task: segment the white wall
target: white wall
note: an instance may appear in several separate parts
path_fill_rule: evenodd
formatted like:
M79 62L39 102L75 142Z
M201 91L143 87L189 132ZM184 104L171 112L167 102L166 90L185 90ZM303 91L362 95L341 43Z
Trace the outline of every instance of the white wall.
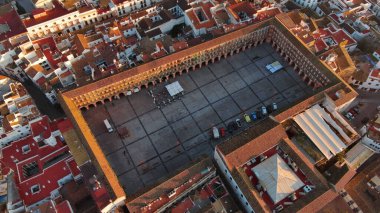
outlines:
M4 138L0 138L0 148L2 148L7 145L8 145L13 142L25 137L31 134L30 128L29 125L24 125L26 126L21 126L18 128L10 132L6 133L5 132L6 136Z
M253 209L248 202L245 196L241 191L239 187L231 175L222 158L215 148L214 153L214 159L216 162L222 174L228 182L227 182L231 188L232 188L236 198L238 198L241 204L244 208L245 212L254 212Z

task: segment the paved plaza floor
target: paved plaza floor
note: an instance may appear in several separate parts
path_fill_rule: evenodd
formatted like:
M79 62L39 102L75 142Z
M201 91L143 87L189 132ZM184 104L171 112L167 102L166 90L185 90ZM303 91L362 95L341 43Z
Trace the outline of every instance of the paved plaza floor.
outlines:
M226 127L228 122L237 118L242 118L243 113L249 113L261 106L276 102L280 108L289 105L313 92L268 44L263 44L199 69L175 78L171 82L178 80L185 91L185 95L180 99L158 110L153 103L152 98L145 89L132 95L83 112L84 116L97 139L98 142L128 195L133 194L145 187L152 185L193 161L202 155L212 155L215 145L222 142L210 138L210 130L213 126ZM128 128L130 137L122 138L118 131L109 134L102 120L108 119L115 129ZM265 65L278 59L286 68L276 73L272 74L265 69Z

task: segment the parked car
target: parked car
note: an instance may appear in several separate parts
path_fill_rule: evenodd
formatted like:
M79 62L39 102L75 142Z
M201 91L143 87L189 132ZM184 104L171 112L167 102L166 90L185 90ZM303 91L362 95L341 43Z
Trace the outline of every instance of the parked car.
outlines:
M266 107L269 114L277 110L278 108L277 104L275 103L273 103L271 104Z
M230 133L234 132L233 131L238 129L239 128L236 122L231 121L231 123L230 121L227 125L227 131Z
M272 106L272 111L276 111L278 109L278 105L276 103L272 103L271 108Z
M263 116L260 110L256 111L257 120L258 119L262 119L263 117Z
M256 121L257 119L257 115L256 111L255 111L251 113L251 117L253 121Z
M273 112L272 107L271 105L267 105L266 107L268 114L271 114Z
M224 137L225 135L225 130L222 126L220 129L219 127L219 132L221 137Z
M251 119L249 115L248 114L244 114L244 116L243 116L246 122L249 123L251 122Z
M354 118L354 116L349 112L345 114L345 117L349 120L355 119Z
M358 114L353 108L348 111L348 112L352 114L353 118L354 117Z
M268 113L267 108L264 106L261 107L261 112L263 116L267 115Z
M238 117L235 121L237 125L239 128L242 127L241 121Z
M353 109L358 115L360 111L360 110L358 106L354 106L356 107L353 107Z
M216 139L220 138L220 135L217 127L214 127L212 128L213 138Z
M306 193L310 192L312 189L309 185L305 185L303 188L303 191Z

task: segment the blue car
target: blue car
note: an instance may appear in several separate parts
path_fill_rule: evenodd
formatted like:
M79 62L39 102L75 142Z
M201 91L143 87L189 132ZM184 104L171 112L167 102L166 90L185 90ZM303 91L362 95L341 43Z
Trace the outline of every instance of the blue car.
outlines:
M257 119L257 115L256 111L255 111L251 113L251 117L253 121L257 120L258 118Z

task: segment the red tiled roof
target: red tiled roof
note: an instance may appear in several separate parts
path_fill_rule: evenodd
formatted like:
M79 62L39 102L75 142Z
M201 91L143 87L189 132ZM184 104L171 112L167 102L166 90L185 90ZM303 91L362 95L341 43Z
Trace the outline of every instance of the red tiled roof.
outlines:
M333 33L332 34L332 35L337 42L339 44L344 41L347 41L347 44L345 45L350 45L358 43L353 39L345 32L341 29Z
M53 1L54 8L49 10L44 10L45 14L41 14L41 16L37 17L33 16L36 15L42 13L41 8L39 8L35 9L32 13L34 15L28 18L23 20L24 23L27 28L35 25L40 24L53 19L63 16L70 13L71 12L67 10L61 6L61 4L56 1Z
M166 55L166 51L162 49L160 51L152 53L151 56L155 59L160 58Z
M339 195L331 189L330 189L313 201L298 211L298 212L302 213L303 212L317 212L320 210L327 204L333 200Z
M64 201L55 206L56 210L57 213L73 213L73 211L70 204L67 200Z
M32 136L30 136L14 142L8 146L3 148L2 152L3 154L1 160L2 166L7 165L3 170L5 171L12 169L15 173L15 182L21 198L24 202L26 206L28 206L48 197L50 197L51 192L59 188L58 181L64 177L71 174L71 172L66 161L72 158L69 154L69 148L63 142L56 138L57 142L55 146L45 145L41 146L34 140ZM36 164L39 169L37 173L31 176L24 176L23 166L36 161ZM31 189L33 185L39 185L40 189L39 193L32 194ZM55 159L62 154L67 157L53 163L52 159ZM22 151L22 147L27 145L29 146L29 151L25 152Z
M37 81L36 79L36 83L40 86L44 85L46 82L46 78L44 76L40 77Z
M79 175L80 175L80 170L78 168L77 164L73 158L70 159L66 162L73 176L75 177Z
M102 8L98 8L97 11L98 14L102 14L110 11L110 8L108 7L100 7Z
M252 3L245 1L244 1L228 6L227 8L234 17L236 20L240 20L239 13L244 12L248 17L252 18L256 12L256 11L253 6Z
M201 2L201 3L195 5L194 4L192 9L186 12L187 15L192 23L196 29L200 29L205 28L207 29L212 27L216 25L214 18L212 16L210 9L210 8L214 6L209 2L205 3ZM199 10L203 11L204 18L206 19L208 19L201 22L200 21L195 12L195 10Z
M136 44L138 40L136 36L130 36L124 39L125 43L125 44L129 45L133 45Z
M180 41L173 43L173 45L172 45L174 50L177 51L184 49L188 47L188 43L185 41Z
M23 24L16 11L14 10L11 11L0 16L0 24L7 24L9 28L10 29L6 32L0 34L0 41L2 41L10 38L17 35L27 32Z
M207 158L198 163L190 166L186 169L180 172L173 177L168 179L164 182L144 193L135 198L131 197L128 199L132 199L127 202L127 206L130 212L144 212L146 213L155 212L166 204L182 196L184 192L190 188L195 186L202 178L209 174L210 170L208 172L202 173L207 168L212 168L211 160ZM169 197L169 192L175 189L174 193ZM144 206L138 205L144 203Z
M44 137L42 138L47 139L51 136L51 132L50 123L48 117L46 115L42 117L42 119L36 122L30 123L30 127L32 132L32 134L34 137L39 136Z
M69 119L65 119L57 123L57 126L61 133L64 133L69 130L73 128L73 126L70 120Z
M339 17L335 14L330 14L329 16L335 21L340 24L342 22Z
M315 40L314 46L317 53L318 52L319 52L323 50L326 50L328 47L322 39L319 39Z
M37 40L36 40L31 43L35 44L39 44L38 45L43 53L47 59L49 63L54 69L58 68L58 64L59 62L63 62L67 60L66 56L63 56L59 50L57 49L55 40L54 39L52 36L41 39ZM54 58L55 56L53 55L57 55L59 57Z
M123 2L127 0L112 0L112 2L116 5L123 3Z
M71 71L67 70L67 71L59 75L60 78L64 78L72 75Z
M276 16L276 15L281 13L281 10L278 8L272 8L270 9L257 11L255 21L260 21Z
M372 78L376 78L380 79L380 69L375 69L374 71L373 69L370 75Z

